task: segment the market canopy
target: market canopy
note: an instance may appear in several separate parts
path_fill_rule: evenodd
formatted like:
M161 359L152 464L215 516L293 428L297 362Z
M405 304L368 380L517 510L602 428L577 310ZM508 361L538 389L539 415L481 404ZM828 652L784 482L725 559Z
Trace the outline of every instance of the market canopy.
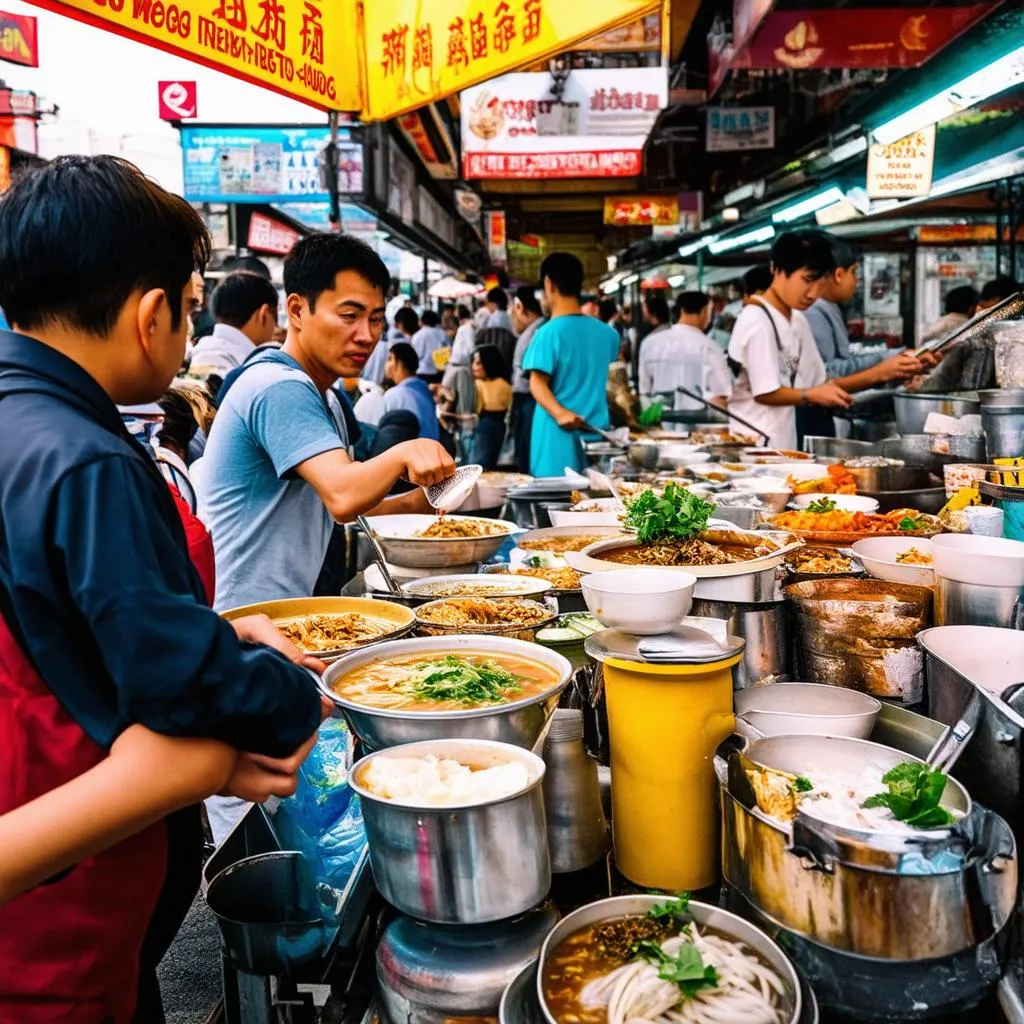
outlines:
M386 120L493 78L546 60L603 31L613 29L660 9L662 0L591 0L582 8L551 0L304 0L28 0L35 5L164 50L323 109L352 113L367 121Z

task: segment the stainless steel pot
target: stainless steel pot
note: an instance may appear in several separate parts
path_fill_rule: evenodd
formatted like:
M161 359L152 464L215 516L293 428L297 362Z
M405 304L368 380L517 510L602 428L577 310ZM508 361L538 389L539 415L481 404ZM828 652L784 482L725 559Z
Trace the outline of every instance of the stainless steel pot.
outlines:
M984 431L987 445L987 451L989 459L1018 457L1024 453L1024 401L1016 405L993 405L983 406L981 410L982 427Z
M867 739L871 734L881 709L881 703L869 695L839 687L799 682L784 682L756 687L736 694L733 702L738 721L754 728L763 737L787 734L813 734Z
M549 893L551 877L542 786L545 770L544 762L531 752L510 745L470 740L436 740L410 744L369 755L353 765L349 784L361 799L373 877L383 897L399 910L419 920L444 924L481 924L514 917L539 904ZM414 806L376 796L363 785L364 772L379 757L420 757L428 754L452 758L463 763L501 763L516 759L527 768L530 780L526 789L505 798L464 806Z
M998 816L974 808L966 791L953 779L948 779L945 802L966 812L966 816L953 827L903 837L842 828L816 820L802 812L787 826L748 804L730 780L728 759L739 756L726 742L716 758L716 769L722 789L723 867L726 882L744 895L759 911L782 927L834 950L890 960L920 960L955 955L992 937L1011 917L1017 898L1016 847L1011 830ZM798 774L816 765L858 773L868 758L883 769L915 758L891 748L847 738L786 735L745 745L754 762Z
M803 440L803 450L815 456L843 459L875 454L876 448L874 444L869 441L832 437L807 435Z
M799 977L783 951L759 929L736 915L705 903L690 901L687 911L693 921L744 943L762 958L781 980L786 991L786 1000L782 1013L787 1024L798 1024L801 1020L803 1002ZM542 947L537 974L537 994L546 1024L561 1024L548 1008L543 989L545 966L563 940L590 925L631 915L643 915L665 900L663 896L650 894L614 897L589 904L568 915L549 933Z
M345 655L329 667L319 682L320 691L335 707L335 715L345 717L354 732L369 750L379 750L410 742L433 739L460 738L507 742L528 749L534 745L572 674L572 667L568 660L552 650L520 640L482 635L461 635L444 637L427 637L383 643L375 647ZM365 706L339 697L333 688L347 673L374 661L414 654L437 657L462 651L515 655L547 664L558 673L558 682L549 690L537 696L505 704L462 711L393 711Z
M1024 628L1024 587L983 585L963 583L935 574L935 626L951 626L960 625L996 627L1015 630Z
M982 408L977 392L967 392L947 394L922 394L898 390L893 396L894 406L897 428L901 435L919 435L924 433L924 427L929 414L936 413L957 418L970 414L977 414Z
M900 491L915 491L937 486L939 482L928 470L917 466L884 466L864 468L847 467L847 472L856 480L858 493L869 493L874 496L881 492Z
M464 1018L495 1018L504 990L536 958L543 940L560 918L554 904L547 902L516 919L495 924L471 926L448 926L423 923L401 915L386 928L376 951L377 982L383 1010L389 1024L439 1024Z
M746 642L745 657L733 670L734 689L742 691L766 682L789 678L793 672L789 614L784 602L758 603L743 603L695 598L690 615L709 618L727 620L727 635L742 636Z

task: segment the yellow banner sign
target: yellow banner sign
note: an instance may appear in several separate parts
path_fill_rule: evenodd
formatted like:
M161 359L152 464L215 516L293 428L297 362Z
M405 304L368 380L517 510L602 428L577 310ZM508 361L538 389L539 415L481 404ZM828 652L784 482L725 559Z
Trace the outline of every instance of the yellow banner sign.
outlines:
M680 220L680 205L678 196L652 195L633 195L631 196L606 196L604 203L604 221L605 225L626 226L677 226Z
M355 0L31 0L36 5L159 48L324 109L358 111L362 106L362 92L357 60L353 60L353 49L359 36Z
M661 8L661 0L590 0L581 7L559 0L366 0L363 10L366 52L367 103L362 114L366 120L384 120L450 95L484 81L549 58L602 31L618 27Z

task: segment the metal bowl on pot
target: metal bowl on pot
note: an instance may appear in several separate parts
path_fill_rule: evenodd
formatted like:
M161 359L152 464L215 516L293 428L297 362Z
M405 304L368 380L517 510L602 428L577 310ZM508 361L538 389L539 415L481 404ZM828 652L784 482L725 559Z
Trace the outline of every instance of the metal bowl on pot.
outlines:
M905 391L898 391L893 394L893 398L897 429L901 435L919 435L924 433L924 427L929 415L935 413L957 418L971 414L978 414L981 410L981 404L977 392L971 391L947 394L923 394Z
M445 924L481 924L515 917L538 905L549 893L551 874L542 788L545 766L541 757L514 745L476 740L446 739L419 742L373 753L354 764L349 783L361 800L372 869L376 886L389 904L419 920ZM433 805L408 799L387 799L364 784L372 764L380 758L422 758L428 754L483 768L517 762L526 767L527 785L511 795L450 805Z
M500 532L474 537L423 537L418 534L439 521L437 516L422 514L403 514L368 517L367 521L374 532L388 561L395 565L419 568L444 568L457 565L467 565L486 560L493 556L511 536L522 532L516 523L505 520L480 520ZM479 517L449 516L453 520L472 520Z
M419 638L390 642L344 656L328 668L320 682L320 690L334 705L336 715L345 717L354 732L369 750L380 750L409 742L450 738L490 740L510 743L528 749L535 744L572 674L572 667L567 659L545 647L515 639L480 634ZM547 666L554 671L558 681L538 695L500 705L491 705L463 710L427 711L393 710L368 706L340 697L334 690L345 675L372 662L411 655L440 657L461 652L518 656Z
M709 904L689 901L686 916L702 930L709 930L741 943L754 952L763 963L772 970L781 982L784 991L779 1018L789 1024L799 1024L803 1007L799 977L786 955L765 933L736 915ZM559 947L567 938L591 926L629 916L643 916L659 905L666 903L665 897L652 894L614 897L589 904L566 916L548 935L541 950L537 974L537 995L546 1024L563 1024L550 1008L545 991L545 980Z

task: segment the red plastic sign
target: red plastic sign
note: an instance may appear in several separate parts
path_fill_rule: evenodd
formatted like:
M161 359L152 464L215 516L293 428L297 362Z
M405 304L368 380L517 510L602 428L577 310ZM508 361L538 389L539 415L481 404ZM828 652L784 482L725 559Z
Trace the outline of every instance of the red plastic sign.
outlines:
M163 81L158 83L159 95L159 116L161 120L174 121L197 118L197 85L195 81Z

